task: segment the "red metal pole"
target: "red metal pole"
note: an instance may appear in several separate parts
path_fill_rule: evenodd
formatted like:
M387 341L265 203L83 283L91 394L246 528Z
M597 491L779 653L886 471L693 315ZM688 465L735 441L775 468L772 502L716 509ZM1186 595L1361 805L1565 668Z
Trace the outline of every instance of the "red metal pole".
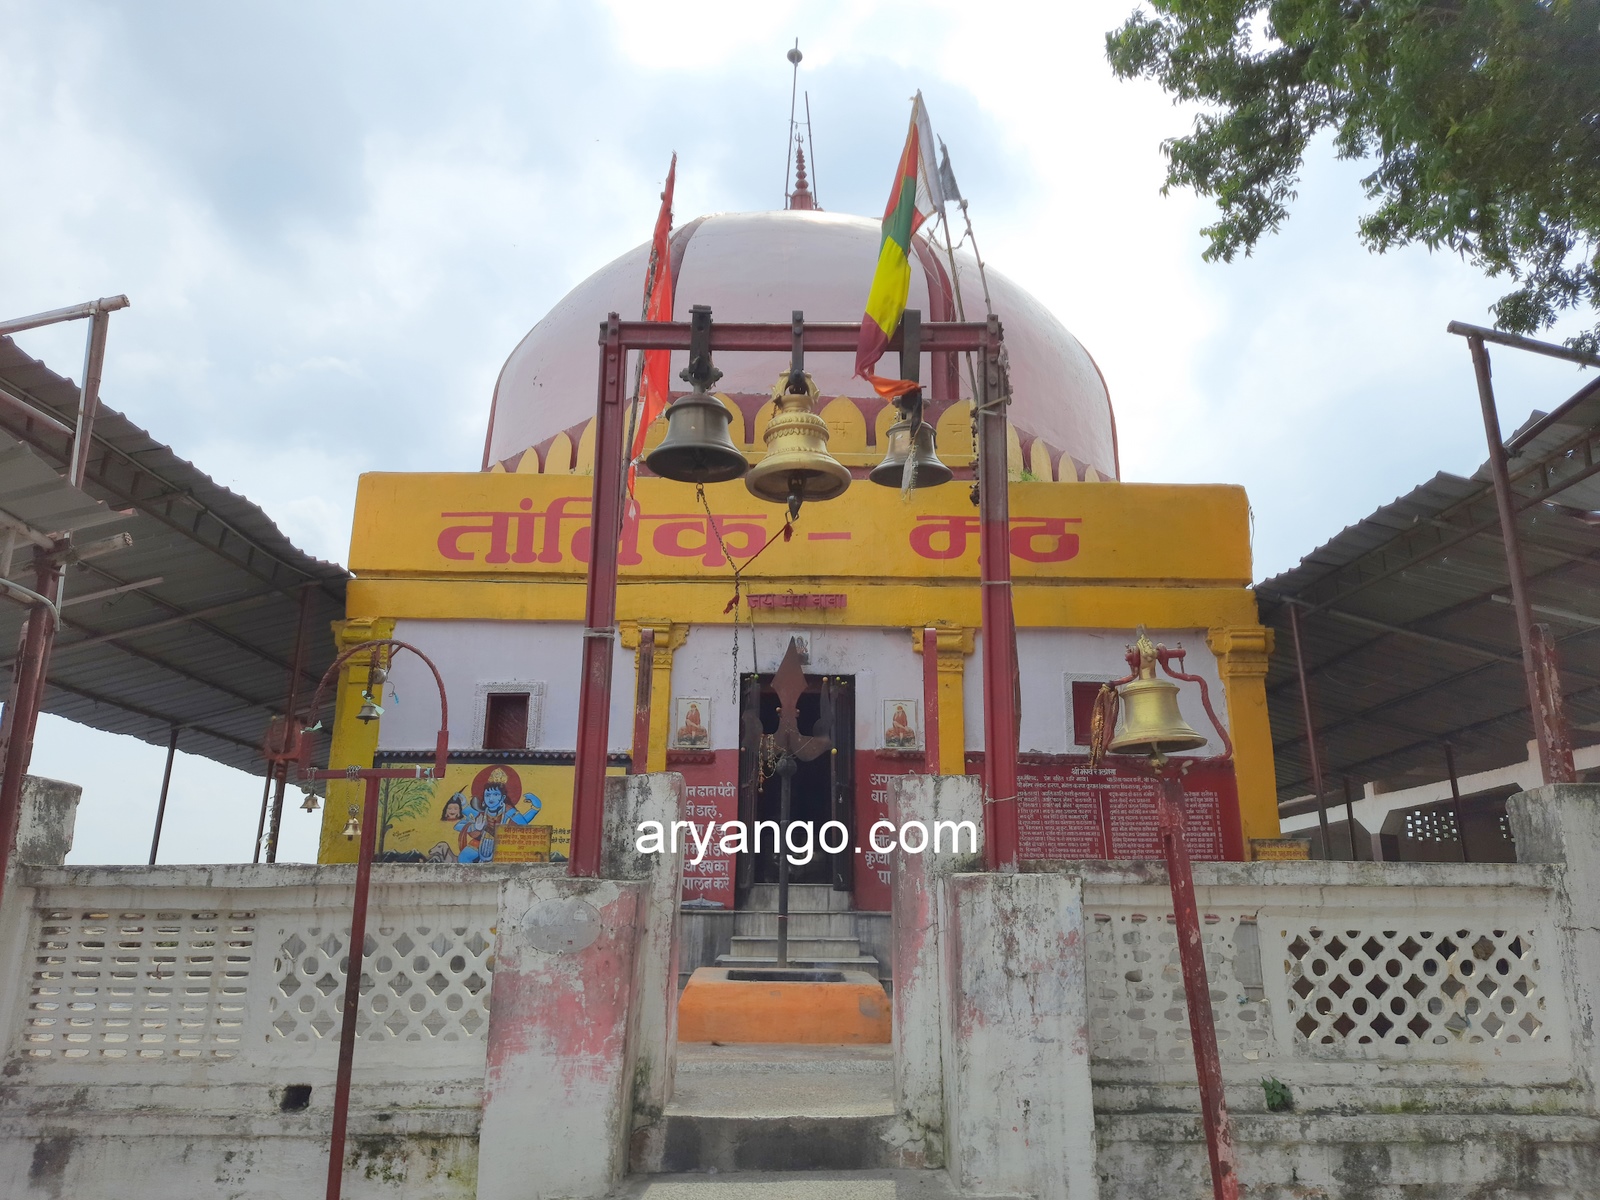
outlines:
M639 774L647 771L652 703L655 632L653 628L640 628L637 667L635 713L632 748L632 773Z
M1159 819L1177 927L1178 943L1215 1200L1237 1200L1239 1191L1231 1127L1225 1099L1205 960L1190 860L1184 837L1183 784L1175 774L1160 772Z
M612 312L602 330L599 391L597 403L594 480L591 510L591 551L588 565L580 685L569 874L580 877L598 877L600 865L618 570L617 562L622 514L623 446L623 351L618 314Z
M990 315L983 347L984 366L978 400L981 612L982 616L986 817L985 853L990 870L1015 870L1020 856L1016 806L1018 734L1018 675L1010 564L1006 392L1000 359L1001 337L999 319Z
M937 662L937 631L932 628L924 628L922 638L924 706L925 771L930 775L940 775L940 723Z
M1298 607L1294 602L1287 603L1295 652L1299 686L1302 702L1302 714L1309 755L1313 784L1316 793L1324 859L1332 860L1332 852L1322 770L1313 717L1305 661L1302 649Z
M55 614L45 605L37 604L32 607L23 633L22 646L13 668L12 684L0 729L0 740L4 746L4 762L0 772L0 900L3 900L7 870L20 818L20 792L30 760L37 714L55 635ZM41 596L55 596L61 572L58 557L41 553L36 558L36 589Z
M1576 774L1569 747L1562 755L1561 736L1550 727L1550 714L1559 711L1559 681L1555 680L1555 696L1543 695L1548 679L1542 679L1538 659L1538 646L1516 521L1513 495L1493 390L1489 358L1480 335L1467 337L1475 371L1487 443L1488 461L1495 494L1512 597L1522 653L1530 713L1538 745L1543 780L1546 784L1576 782Z
M378 798L380 779L376 774L367 774L361 819L360 838L350 936L347 944L346 979L327 1176L326 1200L341 1200L343 1158L346 1136L364 953L371 871L378 823Z

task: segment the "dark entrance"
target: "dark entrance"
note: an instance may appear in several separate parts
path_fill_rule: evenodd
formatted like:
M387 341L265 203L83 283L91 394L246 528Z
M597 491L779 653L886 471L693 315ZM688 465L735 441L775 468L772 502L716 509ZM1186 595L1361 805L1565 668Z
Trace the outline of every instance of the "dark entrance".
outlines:
M791 784L791 824L803 823L811 827L812 858L806 865L790 864L790 882L798 884L830 884L837 890L852 890L853 845L854 679L850 676L808 674L799 706L798 725L802 733L828 736L833 749L810 762L800 763ZM756 821L779 821L781 783L773 774L769 755L762 755L759 739L777 730L779 702L770 675L746 675L741 678L740 818L753 834ZM739 856L736 880L736 907L746 908L753 883L776 883L778 857L769 828L763 833L760 852ZM851 835L841 853L824 853L817 844L817 832L830 820L842 822ZM829 841L839 841L835 830Z

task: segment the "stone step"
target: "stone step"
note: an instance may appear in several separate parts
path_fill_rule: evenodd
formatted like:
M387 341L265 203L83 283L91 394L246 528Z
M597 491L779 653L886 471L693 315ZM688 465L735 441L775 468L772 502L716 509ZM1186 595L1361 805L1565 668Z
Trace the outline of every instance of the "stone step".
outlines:
M789 891L789 912L849 912L851 908L851 894L847 891L835 891L830 884L791 884ZM776 912L778 905L777 884L756 884L752 886L748 910Z
M860 940L854 937L832 938L795 937L792 933L787 942L790 956L814 959L834 959L857 958L861 956ZM730 956L734 958L761 957L772 957L776 955L777 937L733 936L730 940Z
M791 936L814 938L850 938L856 935L855 913L851 912L792 912L789 923ZM775 938L777 930L777 912L745 910L736 912L734 919L734 935Z
M943 1170L894 1169L873 1171L759 1172L636 1175L628 1177L610 1197L614 1200L805 1200L1002 1200L975 1196L958 1191Z
M846 957L819 959L808 959L797 957L792 950L789 956L789 966L794 969L811 970L851 970L864 972L876 979L881 979L879 960L873 956L861 955ZM719 967L742 968L776 967L775 952L769 955L759 956L720 955L714 964Z
M832 1046L712 1046L683 1043L679 1048L673 1095L662 1118L635 1144L632 1167L636 1172L847 1171L879 1169L900 1165L887 1138L896 1122L890 1047Z

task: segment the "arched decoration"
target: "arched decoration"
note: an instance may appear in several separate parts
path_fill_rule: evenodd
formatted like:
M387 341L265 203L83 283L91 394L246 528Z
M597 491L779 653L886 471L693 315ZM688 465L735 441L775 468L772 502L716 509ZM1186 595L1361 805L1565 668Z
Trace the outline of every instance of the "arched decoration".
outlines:
M507 473L507 468L505 462L495 462L488 467L488 473Z
M1084 481L1092 483L1106 481L1105 477L1100 474L1092 464L1086 464L1084 471Z
M1064 452L1058 457L1056 480L1062 482L1078 482L1082 479L1079 464L1069 453Z
M729 435L734 444L743 446L749 442L745 436L746 422L744 414L739 405L728 396L721 393L714 393L715 397L730 413ZM763 407L770 412L772 406L768 404Z
M1007 469L1008 479L1013 482L1019 481L1025 466L1025 461L1019 436L1015 426L1008 419L1006 423L1007 443Z
M573 473L572 461L573 455L573 445L569 436L564 432L556 435L550 442L543 455L543 473L569 475Z
M1033 438L1028 454L1029 472L1041 481L1052 482L1054 477L1053 458L1050 447L1040 438Z
M886 430L899 418L899 410L892 404L886 404L878 413L873 423L874 427L874 444L881 448L886 444Z
M573 473L580 475L593 475L594 469L596 435L594 418L590 418L583 426L577 443Z
M836 455L842 453L865 453L867 449L867 430L866 419L854 400L845 396L840 396L827 403L819 414L828 425L830 433L829 450Z
M950 405L940 417L935 425L937 449L939 456L950 465L957 465L951 460L970 459L973 454L973 443L971 427L971 406L969 402L959 401Z
M518 474L534 474L542 472L540 456L536 448L530 447L521 453L513 467L507 468Z

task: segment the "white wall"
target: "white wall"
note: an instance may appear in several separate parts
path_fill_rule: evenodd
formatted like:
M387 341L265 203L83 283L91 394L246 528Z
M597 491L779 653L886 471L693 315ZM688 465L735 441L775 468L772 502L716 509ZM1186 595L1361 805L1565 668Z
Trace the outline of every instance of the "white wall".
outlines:
M576 749L577 713L581 652L581 626L577 623L453 620L397 620L395 638L413 643L433 660L443 677L450 707L450 748L475 750L474 729L478 686L483 683L544 682L544 692L535 749L572 752ZM413 654L398 654L385 696L379 735L379 749L432 749L438 729L437 689L429 671ZM634 652L615 648L608 744L611 752L627 752L631 746L634 687Z

